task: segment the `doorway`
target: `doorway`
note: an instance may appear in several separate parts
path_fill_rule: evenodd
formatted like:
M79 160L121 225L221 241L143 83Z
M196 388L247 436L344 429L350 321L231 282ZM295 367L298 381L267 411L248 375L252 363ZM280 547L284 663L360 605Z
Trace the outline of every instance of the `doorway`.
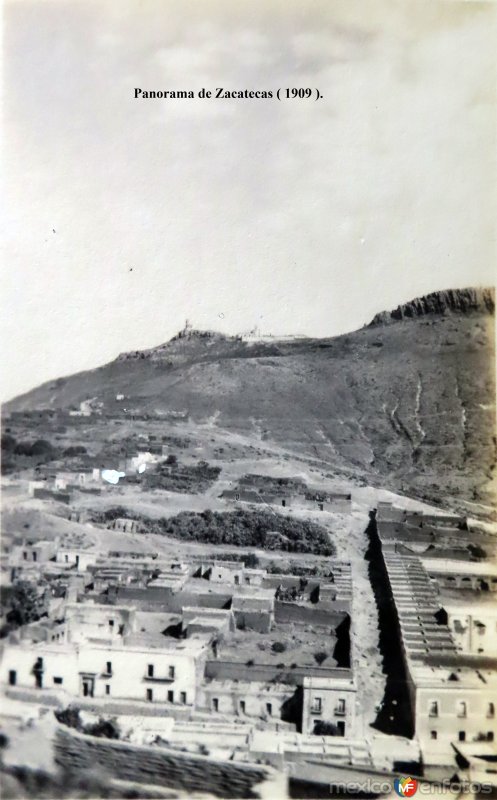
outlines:
M94 677L82 677L82 693L83 697L94 697Z

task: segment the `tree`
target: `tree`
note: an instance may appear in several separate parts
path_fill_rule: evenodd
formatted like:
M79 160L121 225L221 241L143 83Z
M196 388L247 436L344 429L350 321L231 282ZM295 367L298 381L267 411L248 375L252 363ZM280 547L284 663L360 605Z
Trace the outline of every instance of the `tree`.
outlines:
M49 441L42 439L37 439L33 444L31 448L31 455L49 455L53 454L54 450L53 446Z
M8 452L13 452L15 448L16 444L16 438L8 434L3 434L1 438L1 450Z
M25 582L21 582L14 586L10 599L11 607L6 616L7 622L15 627L19 627L28 623L39 620L41 616L45 613L45 609L43 599L39 594L36 588L30 584Z

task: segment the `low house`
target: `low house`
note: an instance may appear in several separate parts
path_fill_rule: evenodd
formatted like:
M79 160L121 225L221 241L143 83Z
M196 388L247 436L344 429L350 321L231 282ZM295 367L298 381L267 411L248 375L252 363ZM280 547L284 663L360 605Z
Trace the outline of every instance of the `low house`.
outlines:
M137 520L126 518L116 518L107 526L112 529L123 532L133 533L137 532L138 524Z
M197 606L187 606L182 609L182 629L187 638L196 635L228 635L230 631L234 629L234 624L233 613L229 610L219 609Z
M56 561L69 567L75 567L78 572L85 572L89 566L95 564L102 554L98 551L72 548L58 548L56 555Z
M30 563L35 563L42 564L55 559L57 552L59 540L55 539L50 541L47 540L25 539L20 543L13 546L9 557L9 562L12 566Z
M262 633L266 633L270 631L274 622L274 597L272 592L265 592L265 596L260 596L259 592L256 596L234 593L231 606L237 628L248 628Z

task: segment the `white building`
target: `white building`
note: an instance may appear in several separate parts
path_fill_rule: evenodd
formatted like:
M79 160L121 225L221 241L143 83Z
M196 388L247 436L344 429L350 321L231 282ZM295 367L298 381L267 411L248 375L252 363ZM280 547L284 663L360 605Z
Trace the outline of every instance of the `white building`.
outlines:
M443 763L452 760L454 753L453 743L482 741L493 742L497 740L497 675L495 671L472 668L450 667L428 667L419 665L414 673L415 719L416 734L425 753L429 753L431 763Z
M114 698L185 705L195 705L197 687L201 682L208 645L200 639L168 639L155 635L143 636L137 632L135 609L122 606L111 606L73 603L66 606L65 625L57 627L58 641L35 641L31 638L7 642L3 651L0 672L0 683L5 687L16 687L47 692L62 691L70 697Z
M444 607L448 616L448 625L457 648L460 652L468 654L482 654L490 656L497 656L497 604L481 603L454 605L445 603Z
M346 677L305 677L303 683L303 698L302 729L303 733L311 734L315 732L316 723L320 722L330 724L336 731L334 735L350 737L356 735L356 703L357 689L351 673Z

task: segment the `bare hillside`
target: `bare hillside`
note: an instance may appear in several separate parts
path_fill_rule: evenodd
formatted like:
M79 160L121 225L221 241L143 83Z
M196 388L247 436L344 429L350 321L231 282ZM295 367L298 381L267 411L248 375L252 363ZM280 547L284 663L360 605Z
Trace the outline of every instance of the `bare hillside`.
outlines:
M414 495L491 504L489 484L495 461L494 291L469 289L436 293L376 317L370 325L354 333L330 339L298 339L291 341L249 342L215 333L190 331L153 350L123 354L105 367L50 382L8 403L4 410L76 407L88 398L97 398L106 413L151 413L186 409L196 421L215 420L216 425L284 445L290 451L323 459L333 467ZM116 401L116 395L124 395L124 401Z

